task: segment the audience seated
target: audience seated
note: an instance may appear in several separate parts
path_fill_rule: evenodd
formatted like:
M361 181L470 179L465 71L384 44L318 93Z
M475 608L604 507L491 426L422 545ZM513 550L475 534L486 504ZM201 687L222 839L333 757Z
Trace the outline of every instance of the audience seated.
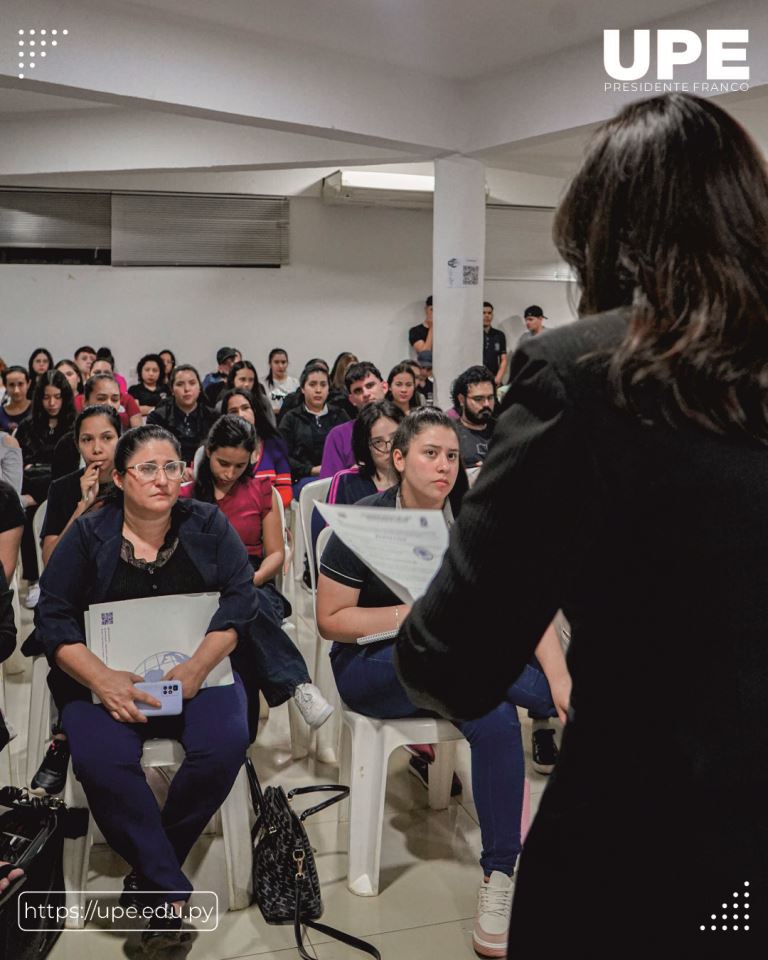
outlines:
M165 383L170 385L171 375L176 365L176 358L174 352L169 349L161 349L158 353L163 362L164 377Z
M112 374L96 372L86 382L83 395L75 400L75 406L80 408L80 412L86 407L93 405L107 405L117 412L122 433L132 425L127 413L122 405L119 387ZM57 442L52 464L52 479L56 480L78 469L80 457L74 433L70 430Z
M368 403L383 399L389 386L382 379L378 368L368 361L351 364L347 369L345 376L345 388L348 402L356 417L360 409ZM331 430L324 445L320 474L320 478L331 477L340 470L351 467L355 462L352 447L352 431L354 420L349 420Z
M287 444L294 488L294 496L298 498L302 486L319 477L325 440L332 428L348 420L347 415L337 408L328 405L328 373L326 367L318 362L303 369L300 381L303 403L301 407L290 410L283 418L280 425L280 431Z
M150 353L141 357L136 368L138 383L129 387L128 392L138 404L140 412L145 417L169 396L169 388L166 380L165 367L163 360L159 354Z
M4 381L6 392L5 402L0 408L0 429L10 433L14 433L20 423L31 415L32 402L29 398L31 382L27 368L19 365L11 365L5 370Z
M55 369L61 371L67 379L75 397L83 392L83 387L84 381L80 369L74 360L64 358L58 361L55 365Z
M285 397L279 414L277 418L278 427L286 413L293 409L301 407L304 401L302 389L299 380L299 388ZM327 372L329 369L327 362L321 358L311 358L305 365L305 367L315 364L321 365ZM329 391L329 405L333 405L330 400L332 395Z
M253 477L248 469L257 443L256 432L244 418L226 414L216 421L209 432L195 482L182 489L182 497L193 496L198 500L216 504L236 530L246 548L260 605L268 610L277 628L291 612L290 605L273 582L282 569L284 558L284 543L282 525L275 501L278 495L267 478ZM271 706L276 706L292 697L307 723L313 727L320 727L334 710L310 680L306 665L297 647L280 629L253 635L253 666L258 675L258 686Z
M91 345L83 345L75 350L74 359L80 371L83 383L90 377L92 365L96 358L96 351Z
M239 360L233 364L226 379L224 386L218 395L219 399L223 390L244 389L252 394L256 403L262 408L264 416L272 425L276 425L276 419L264 388L259 381L257 372L254 364L247 360Z
M64 375L58 371L50 370L42 375L34 392L31 416L18 427L16 437L21 447L24 459L24 478L22 490L27 519L22 542L22 557L24 576L30 583L26 604L30 608L36 604L39 596L37 560L32 521L39 505L46 499L52 476L52 462L57 443L71 427L75 418L75 412L72 392Z
M521 848L520 830L525 775L523 750L516 704L556 716L547 679L537 663L532 663L509 689L505 701L483 718L456 723L468 740L472 755L473 794L481 829L483 850L481 861L485 878L480 886L472 946L482 956L504 956L512 896L512 877ZM383 719L414 716L421 713L408 698L397 677L392 659L394 639L359 646L357 638L391 630L393 638L410 610L333 534L321 558L317 603L318 626L322 635L333 642L331 653L332 667L341 698L348 707L365 715ZM459 442L454 421L438 410L430 408L410 414L399 425L392 444L392 463L399 479L393 487L361 501L362 506L387 508L441 509L450 525L454 515L447 498L460 471ZM546 656L542 650L542 661L558 683L567 671L557 639L548 633Z
M285 397L299 388L299 381L295 377L289 376L287 372L289 360L287 352L281 348L273 348L270 352L268 357L269 371L266 377L266 387L271 408L275 415L279 414Z
M233 347L221 347L217 352L216 358L217 362L217 369L207 374L202 382L202 388L207 405L211 407L215 406L227 380L233 364L241 359L239 351Z
M196 450L204 440L216 416L215 412L204 404L201 397L201 383L197 370L191 364L180 364L174 368L170 379L171 395L151 412L147 418L147 423L163 426L175 436L180 444L182 457L191 468ZM184 479L192 479L190 470Z
M457 429L460 440L462 462L466 468L481 466L486 457L495 426L496 386L493 373L487 368L481 365L475 365L462 372L452 385L452 398L455 409L459 415Z
M138 403L120 384L121 377L114 373L114 360L109 356L98 356L91 365L91 371L89 380L99 375L106 375L118 385L118 396L121 418L125 429L141 425L142 417ZM75 397L75 406L78 412L85 406L85 395L88 380L83 394ZM91 395L91 402L111 402L111 400L97 400Z
M361 409L353 425L352 438L352 447L355 463L354 467L340 471L334 476L327 499L328 503L353 504L366 497L391 487L396 480L391 461L391 447L398 425L404 417L402 410L389 400L371 402Z
M416 375L412 361L405 360L399 363L391 370L387 379L389 390L386 397L396 404L405 415L422 405L424 401L422 395L416 391Z
M237 647L247 639L259 606L244 545L221 512L213 504L177 500L184 467L177 439L161 427L150 425L131 430L120 439L115 454L115 499L77 519L52 554L42 580L42 597L36 614L36 627L52 667L49 682L71 750L75 773L82 784L93 817L110 846L129 863L132 872L126 880L125 901L145 903L141 891L158 891L158 902L169 904L169 914L182 940L180 909L193 890L181 867L200 833L229 793L243 761L250 739L245 691L237 673ZM134 686L134 676L109 669L84 645L83 616L89 604L197 592L218 592L221 598L208 630L192 657L172 669L168 677L183 683L183 713L177 717L148 718L135 706L137 701L157 706L155 699ZM142 742L149 736L174 737L185 742L186 756L172 781L162 813L140 767ZM231 653L236 683L226 686L203 687L210 671ZM151 943L157 932L151 923L142 940Z
M31 397L36 387L37 383L44 374L53 368L54 364L52 354L45 348L37 348L30 356L28 363L28 368L30 383L28 394Z
M14 437L4 431L0 431L0 479L11 485L19 495L21 495L23 479L23 457L19 443Z
M252 476L267 478L280 496L284 506L289 507L293 496L290 465L286 443L277 430L267 418L262 407L256 400L250 391L238 388L224 392L221 398L222 413L237 415L248 421L256 430L256 447L252 456Z
M94 366L101 361L107 361L109 365L109 369L113 374L115 379L118 384L122 395L127 394L127 383L124 377L117 372L116 368L114 355L109 347L103 346L96 350L96 357L91 367L91 376L98 372L104 372L106 368L102 367L94 370ZM140 424L135 422L134 426Z
M431 404L434 398L434 382L432 376L432 367L433 359L431 350L419 351L416 358L418 366L417 379L417 390L423 398L424 403Z

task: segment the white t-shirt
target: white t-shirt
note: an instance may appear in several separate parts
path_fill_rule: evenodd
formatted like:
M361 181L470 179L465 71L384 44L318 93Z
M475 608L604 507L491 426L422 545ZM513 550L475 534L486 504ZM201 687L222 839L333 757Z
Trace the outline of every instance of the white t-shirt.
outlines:
M288 376L282 381L275 380L271 386L268 381L264 380L264 386L267 392L268 398L273 410L279 410L282 406L284 399L287 395L296 391L299 387L299 380L293 377Z

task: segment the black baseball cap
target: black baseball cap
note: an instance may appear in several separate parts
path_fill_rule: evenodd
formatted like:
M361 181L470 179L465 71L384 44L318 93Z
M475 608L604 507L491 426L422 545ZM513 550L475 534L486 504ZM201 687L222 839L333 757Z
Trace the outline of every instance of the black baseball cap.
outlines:
M537 305L531 305L526 308L524 312L524 319L532 316L535 317L541 317L545 319L549 319L543 314L542 308Z
M222 347L217 352L217 363L221 364L237 355L238 351L232 347Z

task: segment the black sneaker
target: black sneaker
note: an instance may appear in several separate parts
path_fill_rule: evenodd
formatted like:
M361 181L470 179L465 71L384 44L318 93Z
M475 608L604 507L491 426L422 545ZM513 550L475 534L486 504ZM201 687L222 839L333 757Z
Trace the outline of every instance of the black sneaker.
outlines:
M429 762L421 756L412 756L409 761L409 771L427 790L429 786ZM463 786L458 776L454 771L452 780L450 797L455 797L462 793Z
M119 904L124 907L143 907L154 903L155 899L143 892L150 886L136 870L132 870L124 879L123 887L123 891L119 899Z
M66 739L53 739L50 743L42 763L31 782L31 792L40 794L55 795L61 793L65 787L70 754L70 750Z
M191 937L190 931L183 929L183 918L171 915L167 917L155 915L150 919L147 929L141 934L141 945L145 953L150 956L154 956L189 941Z
M549 775L553 770L559 755L559 751L555 739L555 730L550 728L533 729L532 738L532 763L534 770L541 774Z

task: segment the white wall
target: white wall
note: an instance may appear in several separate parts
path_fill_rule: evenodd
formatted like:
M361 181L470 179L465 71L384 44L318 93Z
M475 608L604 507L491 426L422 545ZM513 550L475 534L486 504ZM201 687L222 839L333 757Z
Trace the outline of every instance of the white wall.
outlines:
M432 211L329 207L312 197L291 200L291 265L280 269L136 268L0 265L0 298L3 320L0 335L0 355L8 362L26 362L33 347L47 346L57 359L70 355L82 342L113 347L119 370L128 375L143 352L171 346L180 361L194 362L204 372L215 367L215 349L224 344L236 346L264 372L269 348L280 345L288 350L294 376L308 357L322 356L330 362L344 349L379 363L384 374L408 353L407 329L420 320L431 282ZM553 321L566 319L565 291L567 283L489 282L485 295L495 303L498 320L521 312L528 303L539 302Z

